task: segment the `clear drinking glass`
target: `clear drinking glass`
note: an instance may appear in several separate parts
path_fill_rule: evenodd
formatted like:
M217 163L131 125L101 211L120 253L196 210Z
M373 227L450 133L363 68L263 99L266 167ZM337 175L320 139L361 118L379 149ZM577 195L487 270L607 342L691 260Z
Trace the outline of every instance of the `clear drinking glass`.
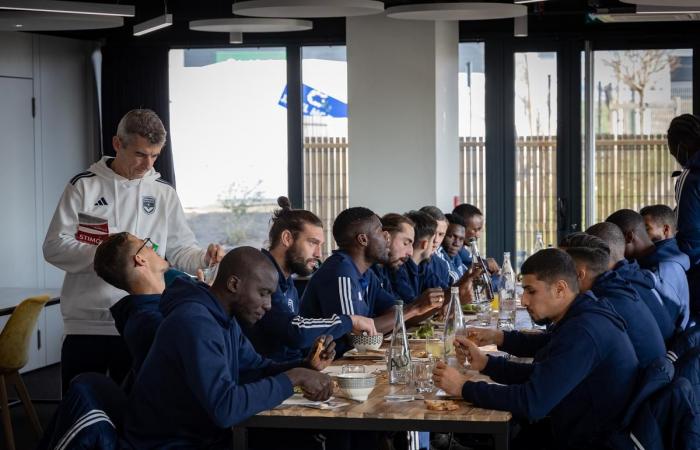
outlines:
M212 285L216 277L216 275L218 271L219 264L218 263L209 266L202 269L204 277L204 282L209 285Z
M430 359L414 361L413 364L413 379L416 392L421 393L428 393L432 392L434 387L432 378L434 366L434 361L431 357Z
M347 364L342 366L341 372L342 374L351 373L365 373L365 366L363 365L357 365Z

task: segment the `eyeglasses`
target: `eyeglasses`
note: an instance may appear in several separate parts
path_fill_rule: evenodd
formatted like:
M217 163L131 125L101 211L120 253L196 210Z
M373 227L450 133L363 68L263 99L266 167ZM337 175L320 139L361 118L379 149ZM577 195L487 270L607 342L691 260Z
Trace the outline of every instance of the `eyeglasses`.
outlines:
M143 245L139 248L135 254L135 256L145 247L151 249L153 249L153 251L157 251L158 249L158 245L149 238L145 238Z

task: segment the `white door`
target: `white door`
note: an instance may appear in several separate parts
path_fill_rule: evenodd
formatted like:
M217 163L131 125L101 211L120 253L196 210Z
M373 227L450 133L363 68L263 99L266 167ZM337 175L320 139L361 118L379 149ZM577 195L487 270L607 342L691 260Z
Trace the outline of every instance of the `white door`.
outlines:
M9 287L35 287L39 285L37 256L38 250L36 223L37 223L35 184L34 128L32 110L33 83L31 79L0 77L0 155L2 162L0 168L0 209L3 213L3 218L0 222L0 255L0 286Z

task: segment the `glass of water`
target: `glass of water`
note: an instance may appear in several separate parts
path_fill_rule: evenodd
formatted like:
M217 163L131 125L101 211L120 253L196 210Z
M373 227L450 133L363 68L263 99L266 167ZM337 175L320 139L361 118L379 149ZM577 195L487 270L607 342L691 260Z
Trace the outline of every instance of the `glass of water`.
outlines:
M478 305L477 320L480 326L491 326L491 307L490 303L482 303Z
M434 361L432 358L418 360L413 362L413 382L417 393L428 393L432 392L434 387L432 377L433 377Z

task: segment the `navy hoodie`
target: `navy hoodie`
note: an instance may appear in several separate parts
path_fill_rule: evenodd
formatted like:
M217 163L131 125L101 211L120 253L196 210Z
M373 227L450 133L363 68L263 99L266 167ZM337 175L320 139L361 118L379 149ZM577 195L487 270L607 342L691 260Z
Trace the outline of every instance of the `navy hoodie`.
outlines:
M532 364L515 363L504 358L489 356L487 365L482 372L501 385L478 382L466 382L462 389L463 398L479 407L510 411L521 419L538 420L550 415L556 449L602 448L599 444L613 431L632 393L638 369L638 362L631 343L625 331L625 322L605 299L598 300L590 291L575 298L564 317L550 328L547 339L541 341L542 346L536 353Z
M654 243L656 251L645 257L638 260L640 267L652 271L656 276L657 280L656 287L673 322L681 329L685 329L689 319L689 290L686 272L690 267L690 262L688 256L679 250L676 239L671 238Z
M677 230L676 237L680 249L689 256L692 269L700 265L700 151L694 154L686 164L682 173L676 182L675 194L677 206L676 210L677 218Z
M334 314L327 318L308 319L299 315L300 303L297 291L292 277L285 278L284 274L271 254L263 249L262 251L275 266L278 272L278 288L272 295L271 308L254 326L242 326L243 330L258 352L267 357L280 362L303 358L317 337L324 335L332 335L334 339L338 339L352 331L352 319L346 314Z
M449 285L449 277L445 264L443 273L436 273L433 269L441 267L445 262L433 255L430 260L417 264L410 257L398 270L391 273L392 287L395 294L404 301L405 304L409 304L421 295L424 290L431 288L439 288L446 289ZM434 258L436 262L431 264Z
M651 272L640 268L637 262L623 259L614 266L613 270L617 273L625 280L631 283L632 288L637 292L652 314L657 324L665 342L669 343L675 335L676 326L668 311L664 305L660 295L656 289L656 278Z
M666 351L664 340L654 318L649 309L644 303L629 282L625 280L615 271L607 271L597 277L591 289L597 298L606 298L626 323L627 333L634 348L641 367L645 367L654 360L664 355Z
M132 358L132 367L135 374L139 372L153 342L157 330L163 319L159 306L161 295L156 293L151 295L128 295L112 306L110 311L115 321L115 326L126 343Z
M256 353L249 341L242 333L236 319L228 316L218 301L211 294L206 284L178 277L163 293L160 306L164 319L157 331L152 347L138 375L129 399L125 421L125 437L134 448L207 448L219 445L226 439L227 429L259 412L276 406L294 393L290 379L282 372L293 365L278 365Z

